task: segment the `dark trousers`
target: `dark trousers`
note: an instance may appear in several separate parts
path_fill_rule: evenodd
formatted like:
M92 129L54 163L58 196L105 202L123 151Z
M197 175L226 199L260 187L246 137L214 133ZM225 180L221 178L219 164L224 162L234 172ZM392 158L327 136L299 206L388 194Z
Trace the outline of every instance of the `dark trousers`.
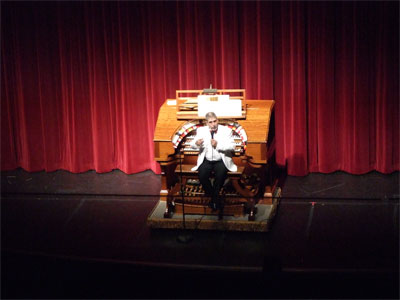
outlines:
M228 170L225 166L222 160L216 161L209 161L205 158L203 162L198 169L199 179L202 185L205 192L206 196L210 196L214 203L219 204L219 193L223 185L227 175ZM214 181L212 186L210 178L212 172L214 172Z

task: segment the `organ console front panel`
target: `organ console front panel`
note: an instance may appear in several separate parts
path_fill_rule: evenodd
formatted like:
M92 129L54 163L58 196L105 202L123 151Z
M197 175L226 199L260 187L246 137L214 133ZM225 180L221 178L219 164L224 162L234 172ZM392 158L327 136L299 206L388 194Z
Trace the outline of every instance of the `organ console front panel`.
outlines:
M275 170L275 153L274 100L246 100L244 110L245 118L229 118L219 117L219 123L227 126L232 129L236 145L233 159L238 168L238 172L229 172L227 181L221 192L225 204L223 214L228 215L249 215L249 220L254 220L257 211L256 206L259 200L268 201L272 195L277 181ZM207 206L209 199L206 198L197 177L197 173L190 170L196 163L198 151L188 145L200 126L205 126L204 119L197 117L195 112L191 115L185 112L185 118L179 117L176 99L167 99L160 109L154 134L155 160L161 164L161 186L160 198L167 203L164 217L171 217L173 213L178 214L182 212L182 202L185 201L185 213L202 214L213 214Z

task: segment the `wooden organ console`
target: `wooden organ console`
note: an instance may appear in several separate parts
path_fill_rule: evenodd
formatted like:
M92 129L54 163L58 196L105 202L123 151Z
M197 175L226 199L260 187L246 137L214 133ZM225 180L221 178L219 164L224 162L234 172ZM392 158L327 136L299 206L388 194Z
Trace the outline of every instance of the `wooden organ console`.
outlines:
M224 202L223 215L243 216L247 214L249 221L254 221L257 211L256 204L261 200L267 204L272 204L272 196L277 183L277 178L275 169L275 151L274 100L245 100L245 90L217 90L218 94L230 93L228 94L242 93L236 97L242 99L242 115L237 117L230 117L218 116L219 123L232 129L236 145L233 159L238 168L237 172L228 172L228 179L221 191L221 196ZM197 171L191 171L192 166L196 166L198 151L188 145L194 137L199 126L206 126L204 118L198 116L196 98L186 96L192 94L202 94L204 90L185 90L177 92L177 99L167 99L160 108L154 135L155 159L161 165L161 186L160 197L162 201L166 201L166 206L164 218L170 218L174 214L182 214L182 204L184 200L185 214L218 214L206 206L210 199L206 197L198 179ZM187 97L181 97L182 93Z

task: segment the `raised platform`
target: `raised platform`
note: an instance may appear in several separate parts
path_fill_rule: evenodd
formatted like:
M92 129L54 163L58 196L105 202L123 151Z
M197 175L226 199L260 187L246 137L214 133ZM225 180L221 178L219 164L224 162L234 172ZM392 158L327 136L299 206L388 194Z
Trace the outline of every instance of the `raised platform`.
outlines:
M152 228L181 229L219 230L230 231L266 232L270 229L272 221L276 213L279 203L281 192L278 187L272 199L272 204L265 204L262 200L256 205L257 209L257 212L255 221L248 221L248 214L241 216L230 216L224 215L222 220L219 220L217 214L185 214L185 218L180 214L175 213L171 218L164 218L164 214L166 207L166 201L160 200L152 211L147 219L147 224ZM267 199L269 200L264 202L271 202L271 199Z

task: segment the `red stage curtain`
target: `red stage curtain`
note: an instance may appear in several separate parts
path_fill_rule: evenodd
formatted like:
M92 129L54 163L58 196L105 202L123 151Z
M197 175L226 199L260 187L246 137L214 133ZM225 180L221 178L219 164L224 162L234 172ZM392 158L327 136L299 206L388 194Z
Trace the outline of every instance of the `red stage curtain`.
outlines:
M339 170L359 174L375 170L386 173L399 170L399 42L399 6L397 2L232 2L226 1L172 2L2 2L1 51L1 170L8 170L20 167L30 171L65 169L75 173L92 169L103 173L117 168L129 174L149 169L159 172L157 164L153 159L153 134L160 105L168 98L174 98L176 89L200 89L212 85L218 88L245 88L249 99L276 99L277 163L286 165L290 175L305 175L311 172L329 173Z

